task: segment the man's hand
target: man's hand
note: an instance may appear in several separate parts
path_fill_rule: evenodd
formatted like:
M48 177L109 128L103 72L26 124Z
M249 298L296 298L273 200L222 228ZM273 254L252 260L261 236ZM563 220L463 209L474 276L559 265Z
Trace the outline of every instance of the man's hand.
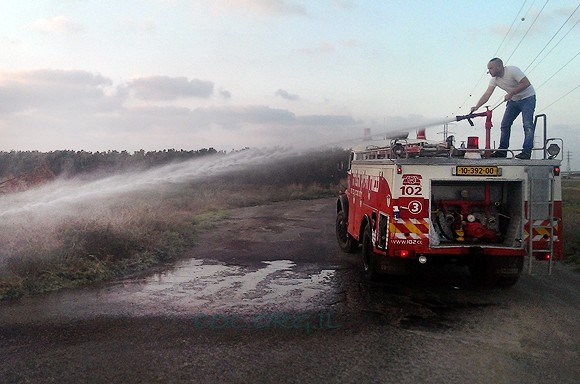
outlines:
M471 113L472 114L479 108L477 107L472 107L471 110L470 114Z
M506 93L506 95L504 97L504 101L510 101L513 95L512 93Z

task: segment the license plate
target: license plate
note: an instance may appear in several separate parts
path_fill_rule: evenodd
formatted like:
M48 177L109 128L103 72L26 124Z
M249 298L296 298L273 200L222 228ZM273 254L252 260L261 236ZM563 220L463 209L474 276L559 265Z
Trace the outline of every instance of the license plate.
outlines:
M495 166L457 166L455 174L459 176L500 176L499 167Z

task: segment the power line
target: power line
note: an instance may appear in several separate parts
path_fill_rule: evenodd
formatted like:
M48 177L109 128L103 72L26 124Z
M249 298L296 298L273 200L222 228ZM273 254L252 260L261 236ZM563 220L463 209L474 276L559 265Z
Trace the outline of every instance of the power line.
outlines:
M538 89L542 87L544 85L549 81L563 69L578 56L580 55L580 50L579 52L561 67L551 76L540 85L536 88Z
M522 37L510 55L504 63L508 63L524 40L531 29L536 22L546 6L549 0L546 0L544 4ZM528 10L527 9L526 15L529 13L531 8L533 4L532 4ZM498 100L496 103L500 103L501 98L498 98Z
M570 91L565 94L559 98L555 101L550 104L542 109L540 112L543 112L553 105L560 101L560 100L564 98L573 92L577 89L580 88L580 84L578 85Z
M520 8L516 14L513 21L508 30L502 41L494 54L494 57L497 57L500 50L503 44L507 38L511 31L522 10L527 2L527 0L525 0Z
M528 73L532 72L527 72L528 69L547 47L556 36L562 29L566 23L570 20L576 11L580 8L580 3L564 22L556 32L545 45L536 56L524 70L524 73ZM546 54L546 55L538 64L545 59L554 48L561 42L563 38ZM580 18L574 25L564 36L565 37L575 26L579 21L580 23Z
M515 53L523 41L526 37L530 30L538 19L541 14L549 1L550 0L546 0L543 6L530 25L514 49L512 53L508 58L506 61L507 63Z
M580 51L575 55L567 62L554 73L546 80L541 84L534 89L538 90L547 83L561 71L580 54ZM559 32L562 28L580 7L580 4L579 4L558 30L556 33L544 47L536 57L530 64L526 69L530 67L531 63L533 63L541 53ZM562 99L574 91L577 87L571 91L562 96L548 106L544 110ZM558 43L559 44L562 40L578 23L577 21L568 32L562 38ZM551 51L541 60L543 61L553 49L553 47ZM534 21L534 23L537 19L537 16ZM548 0L544 5L545 6Z
M580 7L580 3L578 5L549 40L525 69L524 73L530 73L543 61L549 56L552 52L562 41L576 26L580 21L580 19L574 23L574 24L560 39L546 54L541 60L537 62L533 68L528 72L528 70L546 49L573 16ZM507 63L511 59L526 37L544 10L549 0L546 0L542 7L506 61ZM512 29L521 11L525 6L528 0L525 0L515 17L508 31L496 51L495 56L497 55ZM579 52L561 67L546 80L535 89L540 88L550 81L571 62L580 54ZM485 75L486 74L482 74L473 89L465 99L458 109L461 109L472 95ZM578 88L578 86L574 88L574 89L558 98L558 99L549 105L545 109L560 101ZM494 109L503 103L503 99L500 98L496 103L497 105ZM528 9L526 15L529 13L533 5L533 2Z
M497 57L498 54L502 46L508 37L514 25L518 19L521 12L528 0L524 0L520 8L516 14L509 28L495 52L493 57ZM479 85L481 81L488 72L483 72L470 93L468 95L457 109L450 115L456 115L456 111L461 109L472 95L475 91ZM529 8L528 11L529 13Z
M549 55L560 43L575 27L580 21L580 18L557 43L552 48L544 57L543 59L538 62L530 72L534 70L541 62L549 56Z

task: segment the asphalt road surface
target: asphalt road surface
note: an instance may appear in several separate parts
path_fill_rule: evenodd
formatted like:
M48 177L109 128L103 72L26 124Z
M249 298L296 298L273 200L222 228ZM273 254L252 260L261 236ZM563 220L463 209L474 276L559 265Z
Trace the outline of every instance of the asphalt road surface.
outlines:
M525 273L515 287L505 290L473 286L465 269L454 267L428 267L410 277L388 278L377 284L366 284L360 276L359 254L347 255L339 250L334 236L335 199L279 203L231 211L231 216L204 232L184 261L149 274L80 290L72 290L0 303L0 383L188 383L192 382L279 383L577 383L580 376L580 294L580 275L558 263L549 277L546 264L535 263L532 274Z

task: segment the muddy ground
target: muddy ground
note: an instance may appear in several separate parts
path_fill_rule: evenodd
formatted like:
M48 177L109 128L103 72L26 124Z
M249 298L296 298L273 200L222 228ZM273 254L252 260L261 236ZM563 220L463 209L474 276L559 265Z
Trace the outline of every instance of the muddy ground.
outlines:
M414 275L368 284L361 279L358 255L343 254L338 248L334 235L335 199L279 203L231 211L230 217L203 233L183 261L143 276L138 276L102 285L0 303L0 383L146 383L233 382L300 383L310 382L453 383L576 383L580 373L579 354L580 334L580 276L565 266L556 263L552 277L547 275L547 265L539 262L511 290L475 287L465 269L456 267L437 268L428 266Z

